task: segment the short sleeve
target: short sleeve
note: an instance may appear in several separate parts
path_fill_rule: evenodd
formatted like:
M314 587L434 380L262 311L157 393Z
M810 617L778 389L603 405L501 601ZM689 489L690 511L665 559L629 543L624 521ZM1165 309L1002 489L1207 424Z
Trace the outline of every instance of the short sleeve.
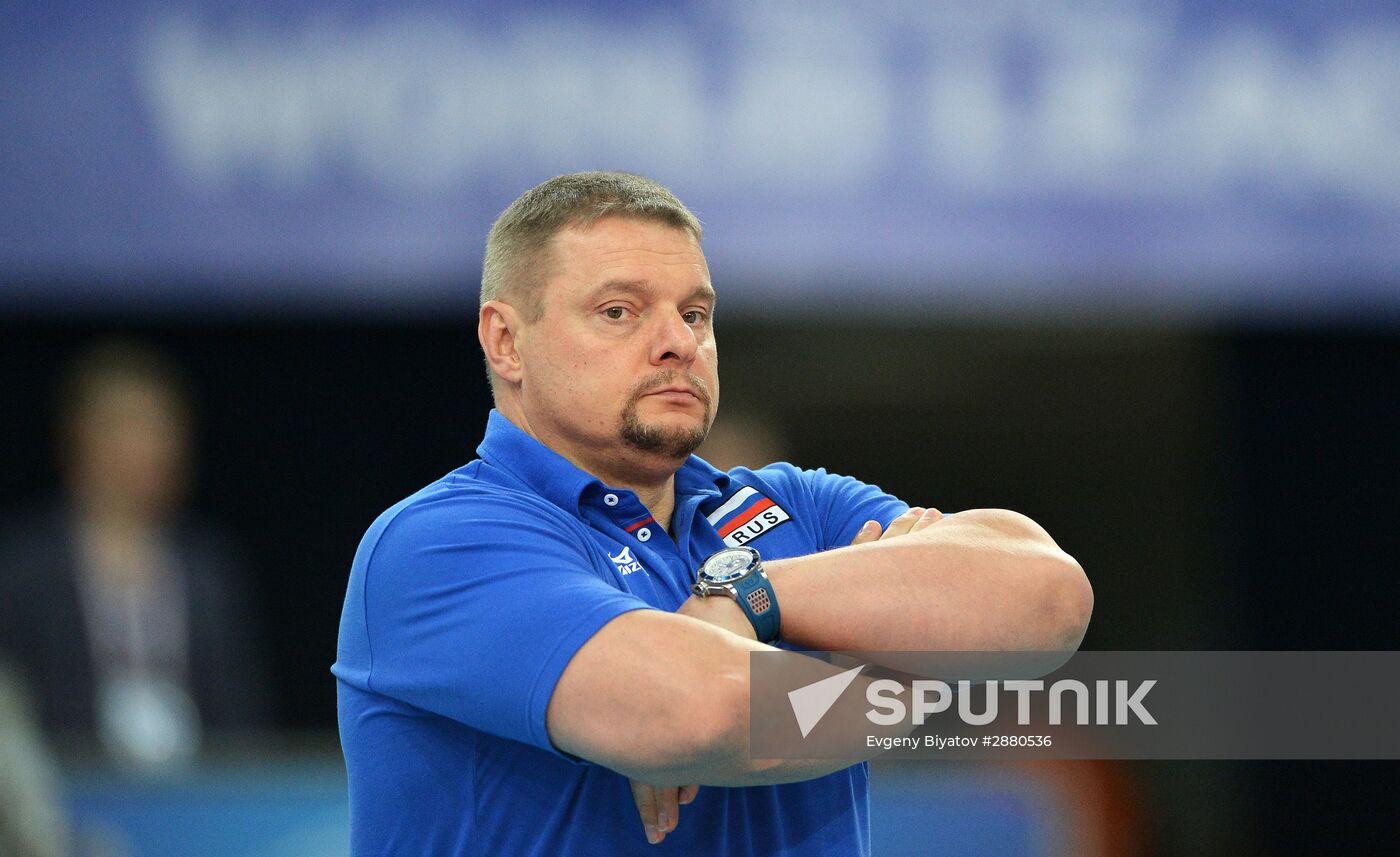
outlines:
M818 528L819 550L829 550L849 545L865 522L875 519L884 527L909 508L907 504L876 486L851 477L828 473L825 469L805 470L786 464L777 464L759 472L768 481L785 483L789 490L799 492L811 511Z
M571 658L601 627L620 614L649 605L605 580L593 567L579 525L551 507L508 492L480 492L413 502L390 511L391 519L371 529L355 560L346 617L358 592L363 602L363 652L343 632L336 675L352 681L357 674L353 661L363 659L365 688L482 730L558 753L548 738L544 716L555 685Z

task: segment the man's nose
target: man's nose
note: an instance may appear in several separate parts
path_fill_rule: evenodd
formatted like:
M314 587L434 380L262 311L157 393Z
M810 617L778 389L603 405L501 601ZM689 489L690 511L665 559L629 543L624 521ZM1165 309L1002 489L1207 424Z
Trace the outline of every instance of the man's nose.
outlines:
M667 313L657 322L658 326L652 348L652 363L659 365L673 360L684 365L692 364L698 349L697 335L693 327L685 322L680 313Z

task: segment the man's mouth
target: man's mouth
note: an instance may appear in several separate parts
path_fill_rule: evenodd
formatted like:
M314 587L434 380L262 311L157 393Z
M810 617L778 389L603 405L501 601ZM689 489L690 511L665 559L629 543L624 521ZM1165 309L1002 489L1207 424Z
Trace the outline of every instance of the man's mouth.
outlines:
M674 386L670 386L650 391L644 395L660 395L667 394L686 395L697 399L701 398L697 391L688 387Z
M707 388L699 379L693 376L687 378L679 372L668 376L664 374L646 379L658 385L639 394L631 401L635 402L647 397L658 397L674 403L683 403L696 400L708 410L711 400ZM643 385L638 385L644 389Z

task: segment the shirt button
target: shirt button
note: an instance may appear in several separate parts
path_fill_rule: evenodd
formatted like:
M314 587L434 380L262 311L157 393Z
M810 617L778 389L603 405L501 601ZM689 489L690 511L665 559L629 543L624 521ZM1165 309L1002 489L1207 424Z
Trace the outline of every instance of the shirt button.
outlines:
M637 532L637 537L639 541L644 542L648 541L651 537L651 533L650 529L644 527Z
M619 499L616 494L608 493L603 498L605 505L612 507L618 505Z

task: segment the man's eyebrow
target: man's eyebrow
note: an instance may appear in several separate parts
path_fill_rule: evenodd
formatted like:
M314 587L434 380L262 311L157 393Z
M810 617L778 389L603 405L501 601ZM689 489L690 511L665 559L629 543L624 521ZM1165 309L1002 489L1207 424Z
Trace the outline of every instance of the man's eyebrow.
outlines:
M708 283L702 283L695 288L692 292L688 299L691 300L702 300L714 305L716 299L716 293L713 287Z
M599 299L605 295L615 293L619 293L637 296L649 296L653 290L651 286L644 281L610 280L598 286L590 292L588 298L590 302ZM713 303L716 297L715 290L707 283L701 283L686 297L685 302L701 300Z

